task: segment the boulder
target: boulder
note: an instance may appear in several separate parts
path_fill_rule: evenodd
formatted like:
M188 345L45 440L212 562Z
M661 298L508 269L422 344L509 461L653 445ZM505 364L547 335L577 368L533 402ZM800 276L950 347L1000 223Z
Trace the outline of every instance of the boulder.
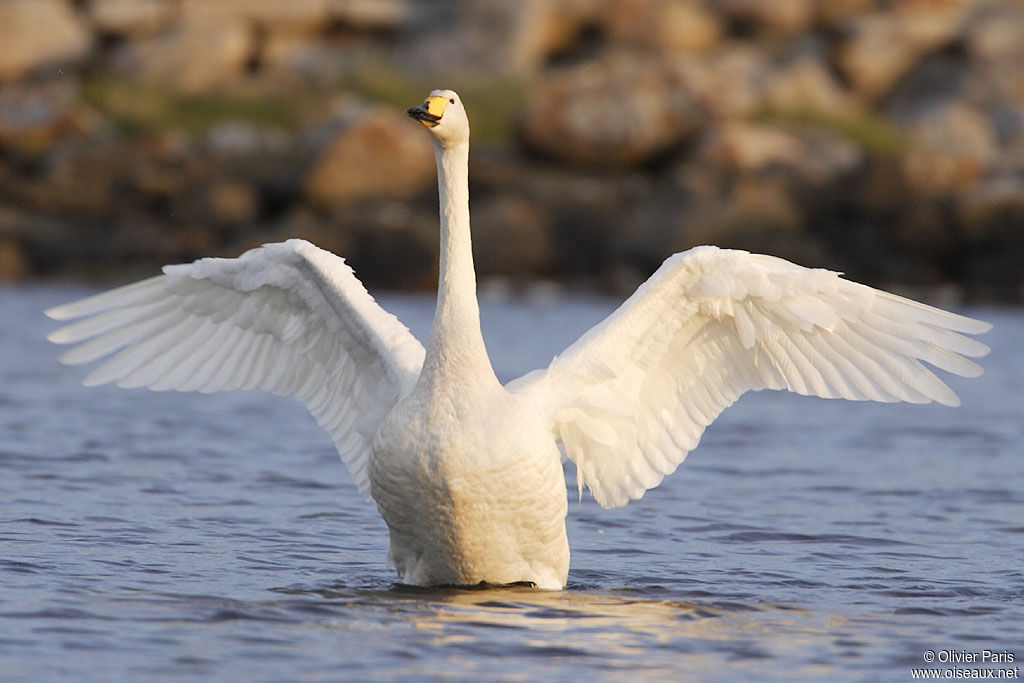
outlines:
M1008 174L985 179L969 188L958 197L957 208L958 216L968 237L973 241L979 241L1002 235L1013 234L1019 239L1024 233L1024 177Z
M894 10L866 13L853 17L843 25L845 36L839 41L835 56L836 65L858 93L870 99L876 99L883 95L926 54L952 41L958 33L966 17L965 5L955 2L897 4Z
M984 7L968 20L964 38L965 46L972 57L988 64L1017 60L1017 66L1024 57L1024 7L1017 3L1002 3Z
M23 246L16 237L0 233L0 283L4 283L25 280L30 275L32 270Z
M347 28L362 31L391 31L400 29L417 15L412 0L327 0L328 12L332 23L340 24Z
M150 82L166 84L182 92L191 93L207 91L235 81L243 74L255 49L253 35L243 23L225 23L218 26L200 27L193 25L183 25L171 32L147 39L128 42L116 51L112 61L114 71Z
M324 231L337 235L319 243L329 248L333 241L347 240L349 246L335 253L343 254L362 282L369 287L432 289L437 286L438 250L438 216L436 211L392 200L376 200L355 203L335 212L323 226Z
M834 28L841 25L854 16L872 10L876 5L878 0L828 0L817 3L816 14L816 23L829 28Z
M1008 3L984 8L976 14L968 24L964 40L971 67L970 95L974 103L990 111L1001 129L1000 133L1003 138L1024 137L1021 115L1024 109L1024 6L1020 3Z
M992 300L1009 300L1019 303L1024 299L1024 285L1020 265L1024 260L1024 173L985 178L968 189L958 199L957 216L962 222L963 233L955 255L959 265L963 268L965 281L974 296ZM964 241L970 246L967 250L963 248Z
M818 128L792 129L766 124L733 122L719 126L707 137L698 153L698 159L710 165L745 174L753 174L775 169L783 170L804 186L821 187L835 184L858 168L864 161L863 153L856 145L827 130Z
M28 153L41 153L65 134L87 126L74 109L79 94L77 84L73 78L37 84L21 83L10 84L0 89L0 145L15 148Z
M407 61L434 71L450 71L455 64L461 70L491 75L523 75L531 73L541 66L552 52L563 48L574 39L580 20L576 11L578 2L549 2L545 0L527 0L511 3L500 0L479 0L460 4L457 10L451 6L422 14L430 18L404 47Z
M694 52L706 49L717 41L721 33L721 25L699 0L528 0L512 3L496 0L479 0L459 4L451 21L435 20L430 29L416 39L410 51L421 67L425 60L431 68L443 71L454 65L491 76L497 73L528 77L550 64L580 63L606 48L626 48L648 53ZM444 12L434 12L436 16L444 17Z
M334 206L369 197L408 197L423 191L436 178L433 148L428 135L405 116L390 108L369 108L350 117L326 146L315 163L305 182L305 194L315 205Z
M908 184L914 191L926 194L955 193L961 191L978 180L997 157L999 149L990 117L962 102L952 101L929 108L905 124L911 147L903 157L903 171Z
M331 17L330 8L331 0L289 0L285 3L278 0L182 0L181 10L184 23L205 32L226 25L236 24L257 26L264 30L273 32L284 31L311 34L325 27Z
M696 94L702 109L716 119L734 119L749 118L755 115L763 108L766 88L773 70L770 57L752 43L737 43L726 44L702 56L676 60L672 64L673 70L687 87Z
M108 36L135 37L154 34L167 27L176 17L176 4L167 0L93 0L88 6L88 15L99 32Z
M859 103L844 90L826 67L820 60L809 56L798 58L778 68L768 76L765 88L765 105L775 112L799 114L811 113L833 118L839 118L848 116L859 109Z
M210 218L221 225L241 225L255 221L259 216L259 196L251 185L242 181L224 178L216 181L210 185L207 191L207 197Z
M720 40L723 28L717 16L706 8L703 3L692 0L610 0L600 15L602 30L610 41L647 51L660 52L702 52L710 48Z
M257 27L266 32L286 32L310 35L323 32L338 24L350 29L365 31L393 30L405 24L414 13L410 0L289 0L285 2L278 0L181 0L183 21L207 29L227 23L246 23Z
M18 79L41 69L69 63L80 63L89 56L92 43L91 35L67 3L61 0L6 0L0 3L0 82Z
M551 261L550 223L545 214L533 203L521 197L510 195L498 195L484 198L473 203L473 242L474 260L478 274L482 277L501 276L523 278L542 274Z
M616 56L553 72L534 87L520 120L520 131L523 142L531 149L547 157L578 166L635 166L652 160L693 137L705 120L694 95L677 73L659 60L640 59L625 55Z
M368 82L375 82L376 76L366 74L366 63L360 61L359 41L345 42L326 36L302 36L284 33L274 33L263 36L258 57L262 74L281 84L293 84L297 87L323 92L339 92L352 85L353 74L357 73ZM423 96L418 92L415 97ZM396 72L387 71L390 75ZM386 73L383 69L378 73Z
M710 5L739 35L759 34L782 35L787 36L806 31L811 27L816 17L816 0L787 0L783 3L776 0L711 0Z
M614 173L601 169L581 169L546 163L500 152L495 149L479 148L471 157L472 205L475 232L480 229L476 217L478 209L491 212L503 222L511 220L509 216L522 214L521 224L531 223L536 232L530 243L540 243L540 231L547 235L548 255L544 269L559 273L564 277L584 277L607 270L615 256L609 248L615 235L628 230L628 220L635 208L650 196L651 176L642 172ZM527 210L509 197L526 202L538 212L536 219L527 219Z
M817 248L801 231L805 218L803 208L795 198L786 179L776 175L732 174L698 163L679 166L630 216L629 229L621 231L616 235L615 248L627 262L641 263L647 269L658 264L669 254L705 244L760 251L812 263Z

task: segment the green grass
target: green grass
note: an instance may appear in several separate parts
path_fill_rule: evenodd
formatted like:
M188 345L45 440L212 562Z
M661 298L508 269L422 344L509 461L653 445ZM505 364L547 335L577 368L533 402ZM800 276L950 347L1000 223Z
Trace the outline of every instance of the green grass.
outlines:
M869 153L879 155L894 155L906 150L908 142L904 134L883 118L873 113L851 113L844 115L832 115L810 110L785 111L766 109L758 114L756 118L760 122L807 127L813 127L832 130Z
M157 129L175 128L198 134L225 120L241 120L263 127L295 128L313 104L308 98L289 97L282 93L265 93L238 89L199 94L182 94L156 84L106 77L100 77L84 82L81 95L83 101L109 117L123 134L130 135Z
M107 76L100 76L84 82L81 94L83 102L108 117L123 135L130 136L150 131L173 128L200 135L225 120L240 120L262 127L295 130L304 122L328 115L332 98L341 91L317 92L309 90L281 91L251 86L238 86L202 94L186 94L158 84ZM516 118L524 101L525 86L512 79L484 79L480 77L441 77L434 75L408 76L385 64L365 65L351 75L346 88L367 99L401 111L422 101L429 91L438 87L448 87L458 90L466 102L476 139L503 144L511 142L514 136Z

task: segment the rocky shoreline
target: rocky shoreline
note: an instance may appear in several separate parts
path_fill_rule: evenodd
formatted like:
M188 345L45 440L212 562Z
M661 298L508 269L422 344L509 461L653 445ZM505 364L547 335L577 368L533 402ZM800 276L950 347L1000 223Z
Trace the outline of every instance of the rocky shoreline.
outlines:
M830 267L872 284L977 301L1021 302L1024 297L1024 7L1014 0L793 0L560 0L502 3L495 0L219 0L9 0L0 6L0 281L37 277L118 279L155 272L158 265L213 254L231 255L262 242L301 236L345 256L369 286L432 288L436 271L436 194L431 143L402 113L433 87L455 87L467 102L476 138L470 168L475 247L481 278L513 283L555 280L626 292L670 254L704 242L768 252L809 265Z

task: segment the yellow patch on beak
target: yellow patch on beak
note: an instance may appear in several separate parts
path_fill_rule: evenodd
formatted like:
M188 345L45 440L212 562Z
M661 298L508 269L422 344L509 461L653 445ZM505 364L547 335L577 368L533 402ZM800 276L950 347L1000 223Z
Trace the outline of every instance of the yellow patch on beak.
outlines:
M429 113L440 118L443 116L446 107L448 103L448 99L442 96L435 96L427 98L425 105Z
M433 96L428 98L422 105L408 109L407 114L411 117L419 121L426 127L433 127L439 124L449 100L442 96Z

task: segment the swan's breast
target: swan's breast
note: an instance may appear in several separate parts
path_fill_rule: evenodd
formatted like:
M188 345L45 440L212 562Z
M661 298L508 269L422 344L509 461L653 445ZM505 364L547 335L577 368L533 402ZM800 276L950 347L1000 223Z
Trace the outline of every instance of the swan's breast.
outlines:
M552 579L538 579L535 564L564 583L569 561L564 521L568 504L558 447L537 416L519 399L507 393L473 403L471 411L426 409L414 399L398 406L383 424L375 444L370 466L371 492L391 532L391 558L404 580L416 583L460 583L532 581L551 585Z

